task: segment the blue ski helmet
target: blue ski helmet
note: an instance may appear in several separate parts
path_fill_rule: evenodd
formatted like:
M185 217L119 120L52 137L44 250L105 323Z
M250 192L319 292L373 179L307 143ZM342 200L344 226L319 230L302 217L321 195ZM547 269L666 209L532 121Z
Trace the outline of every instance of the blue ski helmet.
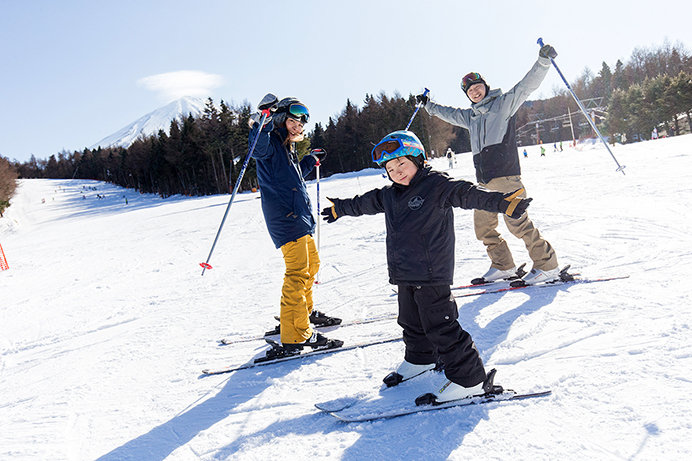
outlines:
M409 156L414 158L419 157L423 157L419 161L420 165L426 158L424 147L418 137L412 131L398 130L387 135L372 149L372 160L380 166L383 166L388 161L398 157Z

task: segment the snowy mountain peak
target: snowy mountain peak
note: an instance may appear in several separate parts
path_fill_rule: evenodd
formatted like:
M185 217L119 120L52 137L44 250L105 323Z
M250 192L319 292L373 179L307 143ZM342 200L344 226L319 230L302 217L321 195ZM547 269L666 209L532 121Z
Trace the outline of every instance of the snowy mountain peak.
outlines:
M127 148L140 136L149 136L155 134L161 129L168 134L171 121L175 119L181 120L189 115L198 116L204 112L205 102L200 98L185 96L172 102L149 113L114 133L104 138L90 147L91 149L121 146Z

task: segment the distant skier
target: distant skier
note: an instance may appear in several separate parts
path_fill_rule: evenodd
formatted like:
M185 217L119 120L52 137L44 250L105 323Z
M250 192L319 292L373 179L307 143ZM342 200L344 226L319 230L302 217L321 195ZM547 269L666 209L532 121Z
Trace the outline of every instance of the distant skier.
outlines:
M463 109L440 105L433 102L424 94L418 95L417 100L423 103L428 112L452 124L469 130L477 181L480 185L492 190L507 192L523 188L516 140L515 114L531 93L539 87L551 65L550 59L558 56L552 46L546 45L539 50L539 58L524 78L505 94L499 89L491 90L479 73L472 72L462 77L461 88L472 102L471 109ZM557 256L549 242L544 239L526 214L517 219L505 217L505 223L512 234L523 239L533 263L533 268L523 279L528 284L557 280L559 276ZM485 243L492 267L480 278L486 282L515 276L517 269L508 246L497 230L498 220L496 213L476 210L474 214L474 225L477 238Z
M446 156L448 160L448 165L449 169L453 169L454 167L455 162L454 153L451 149L452 148L448 148L446 154Z
M651 140L655 140L658 139L658 131L656 127L655 126L651 134Z
M541 157L545 156L545 153L546 151L543 145L541 143L540 148L540 155Z
M483 364L471 337L459 324L457 306L450 290L454 269L454 218L453 207L482 209L494 213L505 213L515 219L523 215L531 200L519 198L523 190L508 193L490 192L462 180L452 180L447 174L434 171L424 164L426 157L424 147L415 134L409 131L396 131L384 137L372 150L373 161L384 168L393 184L347 199L329 198L333 206L322 209L323 220L331 223L344 216L358 216L384 213L386 226L386 250L390 283L398 286L398 323L402 327L406 351L403 362L396 371L385 378L385 383L390 386L434 368L439 355L449 382L440 388L435 395L438 401L447 401L484 393L493 380L487 380Z
M260 118L256 113L251 120L250 143L260 133L253 155L256 161L262 208L269 233L276 247L281 249L286 267L281 297L280 328L282 350L270 353L281 355L296 355L305 345L314 348L329 345L331 340L318 333L310 326L311 322L316 324L337 321L313 309L313 295L312 290L320 262L314 239L315 222L304 178L314 167L318 158L322 161L327 152L320 155L307 155L298 161L295 143L304 139L303 128L309 117L308 108L296 98L285 98L273 106L275 111L262 127L258 127ZM268 93L260 104L260 108L272 104L273 95Z
M527 151L525 147L523 150L523 155L526 159L528 156Z

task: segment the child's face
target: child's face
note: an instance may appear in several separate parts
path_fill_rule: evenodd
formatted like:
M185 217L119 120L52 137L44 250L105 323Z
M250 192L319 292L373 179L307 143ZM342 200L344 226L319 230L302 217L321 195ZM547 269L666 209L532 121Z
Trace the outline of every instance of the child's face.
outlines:
M408 186L418 170L418 168L414 162L407 157L398 157L387 162L385 166L391 180L398 184Z

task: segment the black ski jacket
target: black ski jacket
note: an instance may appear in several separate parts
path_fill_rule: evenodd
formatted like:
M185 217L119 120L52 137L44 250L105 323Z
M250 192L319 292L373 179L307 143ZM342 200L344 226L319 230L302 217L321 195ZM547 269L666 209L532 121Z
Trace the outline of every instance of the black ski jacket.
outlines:
M488 191L467 181L453 180L445 173L432 171L428 165L419 170L408 186L393 184L350 199L333 199L337 216L357 216L384 213L387 233L386 239L388 270L391 284L416 285L451 285L454 273L454 247L455 243L453 207L469 209L480 209L493 212L502 212L500 205L504 198L502 193Z

